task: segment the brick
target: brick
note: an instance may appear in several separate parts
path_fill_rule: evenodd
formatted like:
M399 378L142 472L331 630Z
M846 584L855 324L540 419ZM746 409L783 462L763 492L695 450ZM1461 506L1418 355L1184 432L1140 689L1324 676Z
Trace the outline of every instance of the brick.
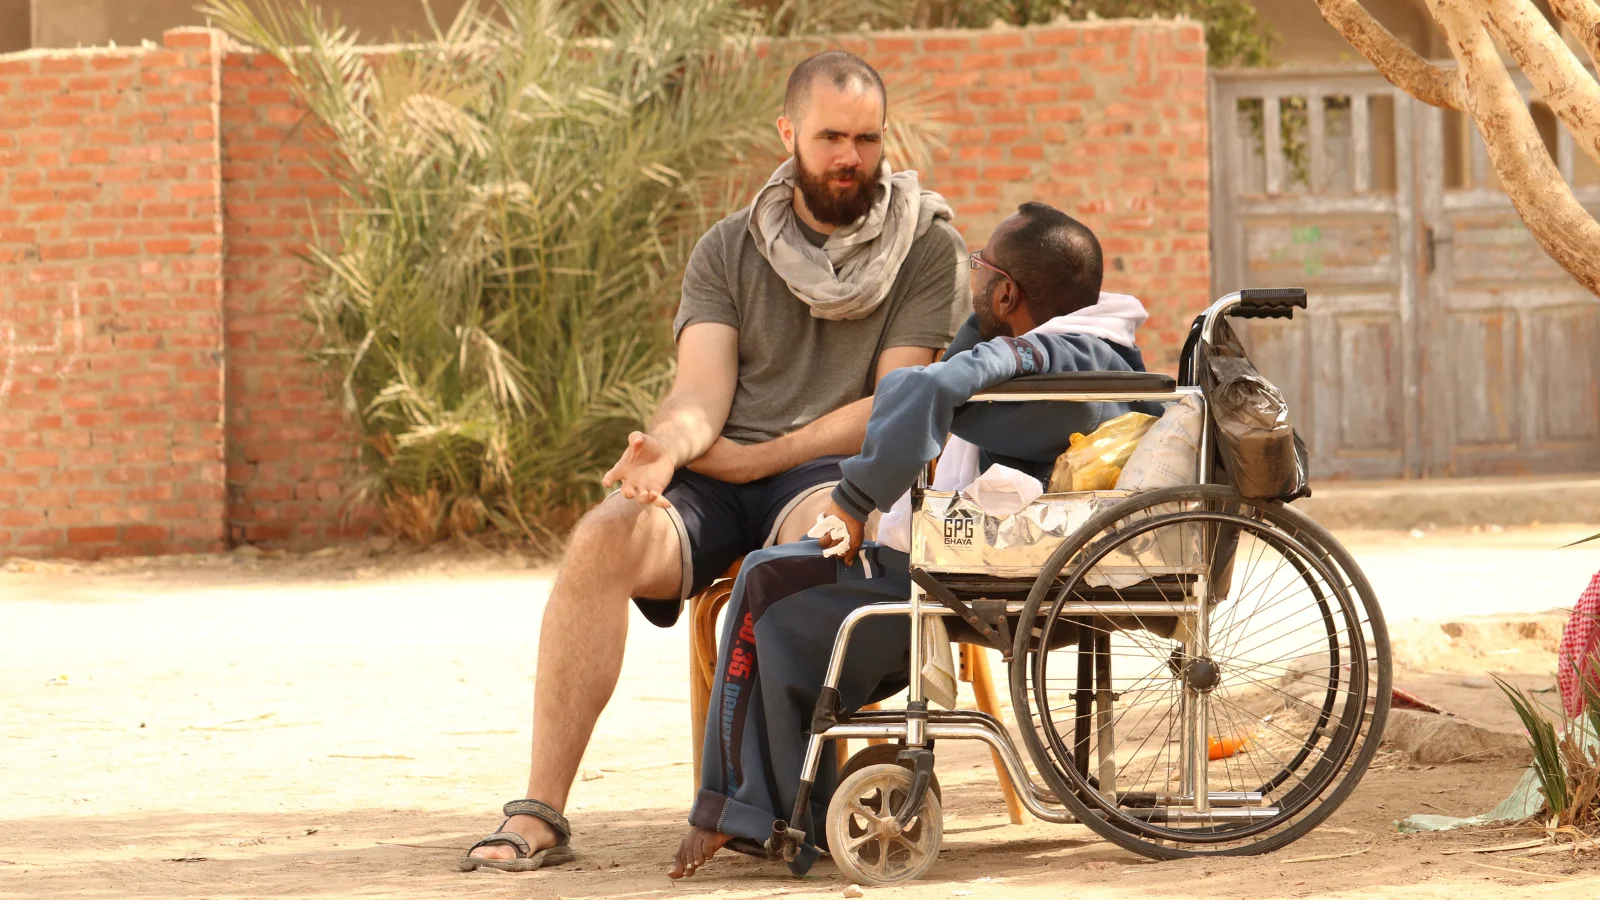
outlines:
M118 536L116 527L110 526L95 526L71 528L67 529L67 538L70 543L107 543L115 541Z
M135 66L137 60L130 56L121 56L102 55L91 58L89 68L96 72L112 72L129 70Z
M1023 33L1017 32L1003 32L999 33L982 34L978 39L978 46L984 50L1001 50L1018 49L1026 46L1026 39Z
M123 541L138 542L162 541L170 539L171 534L171 528L167 526L150 524L132 524L124 526L122 537Z
M70 163L74 165L81 165L109 163L111 159L110 151L102 147L83 147L71 151L68 158Z
M202 28L176 28L165 31L162 38L162 45L168 48L175 49L189 48L194 49L208 49L212 47L217 32Z
M101 257L136 256L141 252L138 242L99 242L94 245L94 256Z
M12 455L10 464L20 469L31 468L53 468L59 466L60 462L59 456L54 451L35 450L31 451L21 451Z

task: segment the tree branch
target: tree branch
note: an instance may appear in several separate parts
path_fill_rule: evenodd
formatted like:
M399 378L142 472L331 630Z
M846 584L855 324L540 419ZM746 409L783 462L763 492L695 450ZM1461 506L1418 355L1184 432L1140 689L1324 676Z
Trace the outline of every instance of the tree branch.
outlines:
M1578 38L1597 67L1600 67L1600 6L1593 0L1550 0L1552 8L1559 18L1567 24Z
M1412 96L1430 105L1460 111L1462 107L1461 90L1457 74L1430 63L1401 42L1366 10L1359 0L1315 0L1325 20L1336 29L1392 83Z
M1573 134L1590 158L1600 164L1600 85L1530 0L1475 0L1475 5L1552 110Z
M1460 69L1466 106L1486 144L1490 160L1516 210L1539 244L1559 265L1592 292L1600 294L1600 258L1593 249L1600 246L1600 225L1577 201L1555 167L1530 114L1487 31L1468 0L1427 0L1431 13L1445 33Z

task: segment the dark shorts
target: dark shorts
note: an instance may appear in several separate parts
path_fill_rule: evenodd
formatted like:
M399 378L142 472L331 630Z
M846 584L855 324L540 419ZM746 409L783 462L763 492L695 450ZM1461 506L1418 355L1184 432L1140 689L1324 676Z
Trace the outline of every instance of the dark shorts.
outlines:
M839 465L844 456L820 457L777 475L745 484L731 484L684 469L679 470L663 495L672 505L667 512L678 532L682 557L682 588L680 597L673 599L634 598L644 616L658 627L671 627L677 620L684 600L704 590L742 556L776 542L779 525L793 508L815 492L829 489L841 479Z

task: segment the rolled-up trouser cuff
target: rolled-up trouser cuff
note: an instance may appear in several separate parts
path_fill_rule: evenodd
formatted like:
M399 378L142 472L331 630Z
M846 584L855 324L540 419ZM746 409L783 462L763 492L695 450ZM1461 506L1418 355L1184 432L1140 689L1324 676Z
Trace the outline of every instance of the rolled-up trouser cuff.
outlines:
M730 837L745 838L763 844L771 837L775 820L770 812L738 801L714 791L701 789L689 815L689 823L694 826L714 831Z

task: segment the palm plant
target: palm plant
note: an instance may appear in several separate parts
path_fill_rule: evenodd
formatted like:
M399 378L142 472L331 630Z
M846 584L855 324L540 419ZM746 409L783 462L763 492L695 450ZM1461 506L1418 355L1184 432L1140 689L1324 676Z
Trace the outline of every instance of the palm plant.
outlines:
M768 140L783 81L778 59L759 51L766 22L731 0L505 0L469 5L428 42L375 55L307 0L210 0L205 10L224 30L281 60L334 153L326 168L343 197L306 255L305 305L315 330L313 353L336 376L346 409L367 435L362 479L352 499L378 507L398 534L420 541L493 526L543 540L557 535L598 492L598 479L629 431L646 418L670 376L669 334L662 321L674 300L676 276L702 227L749 196L750 182L767 171L740 164Z
M1531 695L1495 675L1495 681L1511 703L1528 734L1528 742L1533 755L1532 769L1545 803L1546 827L1553 832L1564 832L1590 839L1600 827L1600 684L1583 670L1600 671L1600 655L1576 672L1583 700L1581 714L1565 721L1565 728L1559 733L1551 718L1541 712L1541 707Z

